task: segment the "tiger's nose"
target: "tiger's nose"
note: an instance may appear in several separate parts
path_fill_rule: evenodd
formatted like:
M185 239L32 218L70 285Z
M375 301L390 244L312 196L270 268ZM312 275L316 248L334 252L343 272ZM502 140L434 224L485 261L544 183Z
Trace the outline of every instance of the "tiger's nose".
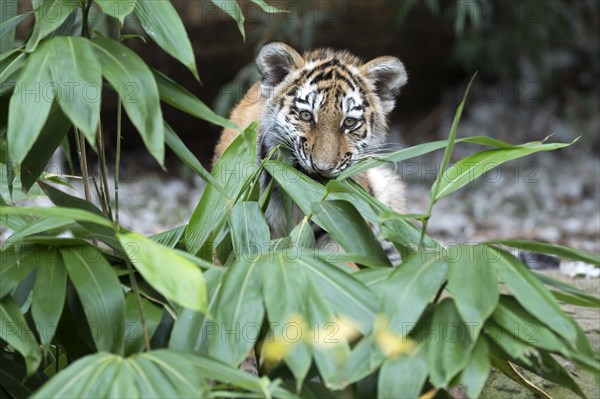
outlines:
M320 174L327 174L333 170L335 166L334 164L330 163L320 163L316 162L312 164L316 172Z

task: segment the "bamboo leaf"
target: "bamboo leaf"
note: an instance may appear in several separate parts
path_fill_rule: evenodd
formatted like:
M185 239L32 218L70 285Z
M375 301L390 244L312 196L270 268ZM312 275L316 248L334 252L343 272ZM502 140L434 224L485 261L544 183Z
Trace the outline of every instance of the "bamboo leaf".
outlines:
M27 207L25 208L9 206L0 206L0 212L4 215L36 215L62 218L63 220L88 222L103 226L112 228L113 226L112 222L105 218L81 209L64 207Z
M147 34L164 50L183 64L193 73L198 81L199 78L193 50L184 26L177 12L170 2L162 1L139 1L135 8L135 13Z
M122 26L124 21L127 16L133 12L137 5L144 2L137 3L137 0L94 0L100 7L104 13L119 20Z
M374 235L370 228L356 209L349 203L345 201L333 200L335 201L323 201L313 204L312 208L314 216L318 218L320 224L342 247L347 252L351 252L361 256L365 256L370 258L375 262L381 265L391 266L387 256L378 240Z
M123 353L123 336L125 305L124 298L120 283L109 264L101 253L94 247L90 246L80 247L62 247L60 251L69 277L82 304L97 350L119 354Z
M403 336L409 333L421 316L423 312L446 278L448 271L448 263L437 254L417 253L395 269L383 285L381 290L382 294L380 304L381 312L387 316L390 330L395 333Z
M302 326L298 323L298 319L306 313L305 304L305 295L308 289L306 273L300 265L295 262L286 262L284 257L278 257L263 266L263 296L272 335L270 339L278 339L293 347L288 352L281 354L285 362L290 368L296 380L296 388L301 387L311 365L311 353L306 343L301 339L286 339L293 329L295 334L297 329L301 330ZM267 360L271 361L276 360L269 358L267 353Z
M473 334L470 338L475 342L486 320L492 313L498 304L499 298L498 283L495 270L488 260L494 258L487 253L488 248L484 246L455 245L449 248L446 255L449 267L448 276L448 289L452 294L455 304L462 319L469 326L473 326L468 331Z
M486 245L503 245L515 248L521 251L530 251L536 253L541 253L555 255L564 258L576 260L595 265L600 265L600 257L596 254L585 251L554 244L523 240L494 240L485 242Z
M22 191L28 192L47 166L51 169L55 170L59 165L47 165L56 150L68 133L71 123L58 106L54 104L45 123L39 136L26 156L21 166L21 175Z
M40 262L40 247L34 246L25 246L17 248L16 246L8 246L1 251L0 258L2 262L0 262L0 298L10 294L17 286Z
M57 326L60 319L65 301L66 295L67 274L64 262L57 248L40 248L40 252L42 259L37 271L35 284L33 288L31 311L42 344L47 351L56 331Z
M441 189L440 186L444 178L448 164L452 155L456 139L457 130L471 85L476 77L476 73L471 79L465 91L463 98L456 111L449 134L448 141L440 167L440 172L432 186L430 194L430 204L435 203L439 195ZM431 208L431 204L430 207L428 214L430 214Z
M436 387L447 387L451 380L462 370L467 366L473 347L468 328L461 319L455 306L453 301L447 298L437 305L434 312L432 323L432 328L436 331L430 337L427 343L428 357L427 355L431 382Z
M227 219L228 212L233 206L233 199L238 197L245 184L247 178L253 174L256 169L256 134L257 124L253 123L244 132L234 140L214 166L212 176L216 179L228 196L225 196L208 183L201 198L193 213L185 232L186 247L190 253L196 254L204 247L214 231L218 232ZM210 250L203 257L212 258L212 244Z
M212 357L232 366L238 366L246 356L257 341L263 320L264 310L261 293L262 287L262 263L260 257L255 257L255 260L246 259L242 257L228 267L223 278L223 284L218 294L213 323L209 323L213 333L209 338L208 354Z
M257 202L244 201L246 202L237 203L233 208L229 217L229 223L231 230L233 244L237 259L242 257L256 255L260 256L268 252L269 248L270 234L269 228L266 220Z
M0 299L0 314L2 322L2 328L0 328L0 338L12 346L18 352L22 355L25 360L28 377L36 371L40 364L42 359L39 347L26 321L12 297L8 296Z
M11 161L17 164L21 163L37 139L48 116L52 104L56 96L56 89L53 85L49 70L51 45L44 43L40 48L28 57L16 83L15 89L10 99L7 134L8 154ZM32 113L30 109L34 109L37 111Z
M524 144L513 148L503 149L490 149L475 153L463 159L452 166L439 175L438 189L433 197L435 202L461 188L488 171L508 161L519 158L538 152L555 150L569 146L574 143L577 139L570 143L555 143L545 144L541 142L533 142Z
M116 235L127 256L134 266L151 286L167 298L190 309L204 312L207 310L206 287L202 273L198 267L191 262L174 251L157 243L137 233L120 233Z
M564 314L557 302L552 295L534 275L517 259L511 255L505 252L494 248L490 248L490 253L495 257L491 261L498 274L513 294L519 303L530 313L536 315L537 318L568 341L572 343L576 342L577 332L570 318Z
M57 85L59 94L56 99L62 110L75 126L81 130L91 145L95 147L95 141L99 120L102 84L102 69L89 41L85 38L63 36L50 39L47 45L51 47L51 54L48 65L53 84Z
M409 398L414 398L419 397L428 374L427 357L427 352L424 344L410 354L393 359L386 360L379 373L377 394L379 399L404 397Z
M221 9L235 21L244 41L245 41L244 18L243 12L240 7L235 0L211 0L213 4Z
M129 291L125 297L125 323L124 340L125 344L124 351L124 355L131 355L143 351L144 347L144 340L143 325L141 321L142 316L140 312L134 291ZM148 331L149 338L151 338L158 327L163 313L163 308L148 300L143 297L140 298L143 310L143 315Z
M102 74L121 98L124 108L131 121L140 134L150 154L162 165L164 161L164 129L157 85L151 70L137 54L117 41L101 37L97 37L92 40L92 45L95 53L100 62L102 69Z
M169 348L184 351L192 351L204 355L208 355L208 347L209 337L215 333L213 320L208 318L205 313L194 311L190 309L183 308L173 326L169 343ZM204 273L204 277L206 281L208 304L207 314L214 314L219 291L221 289L224 272L223 268L212 268Z
M476 343L466 368L461 373L458 380L460 384L465 386L468 398L478 399L484 387L490 372L490 363L488 343L482 336Z
M304 268L315 289L318 289L336 315L352 321L355 326L361 333L366 334L372 329L377 307L377 299L374 293L351 275L330 264L319 259L316 255L316 250L301 249L298 251L289 253L284 251L277 254L275 259L282 257L285 263L295 263Z
M26 52L34 52L37 48L40 41L53 31L59 28L74 10L78 7L80 2L77 0L39 0L34 2L35 25L32 33L26 45Z
M161 100L170 105L200 119L207 121L216 125L238 131L241 129L236 124L225 118L217 114L199 99L190 92L165 75L154 69L154 75L158 88Z

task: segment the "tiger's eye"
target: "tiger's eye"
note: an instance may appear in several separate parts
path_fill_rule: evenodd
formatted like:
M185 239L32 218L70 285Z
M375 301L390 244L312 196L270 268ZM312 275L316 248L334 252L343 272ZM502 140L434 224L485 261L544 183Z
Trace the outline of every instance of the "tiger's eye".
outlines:
M355 127L358 123L358 120L355 118L346 118L343 122L343 123L344 128L350 129Z
M301 111L299 115L302 120L305 121L311 121L313 118L312 113L308 111L304 110L302 111Z

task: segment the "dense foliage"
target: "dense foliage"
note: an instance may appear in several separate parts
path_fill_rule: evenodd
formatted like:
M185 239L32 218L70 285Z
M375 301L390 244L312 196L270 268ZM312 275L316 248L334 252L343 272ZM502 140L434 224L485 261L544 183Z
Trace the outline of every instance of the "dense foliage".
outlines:
M512 240L444 247L425 233L433 205L498 164L541 151L556 150L569 144L534 142L514 146L488 137L455 138L465 100L459 106L448 139L419 145L359 163L324 185L296 171L280 157L256 164L256 123L245 128L209 174L162 118L160 101L221 126L240 129L215 113L175 81L148 66L122 42L130 36L105 37L95 32L87 17L94 6L118 24L133 15L150 38L198 77L192 47L176 11L169 1L34 0L35 26L25 42L14 47L14 28L32 13L16 16L0 24L4 52L0 56L1 111L0 133L2 177L1 224L12 233L2 245L0 273L0 391L11 397L260 397L335 396L342 390L357 397L417 397L424 391L434 396L461 384L469 397L478 397L493 366L538 395L545 394L523 376L524 369L585 396L572 377L556 359L557 355L597 374L600 370L598 358L581 329L560 307L560 302L598 308L600 300L528 269L508 248L547 253L600 265L597 255L554 245ZM99 97L89 97L105 85L116 91L121 105L153 157L162 165L166 145L208 184L188 224L147 238L120 226L118 216L119 155L115 167L115 187L109 187ZM352 175L386 162L398 162L445 148L441 172L432 187L428 213L404 215L392 211L353 182ZM306 216L282 238L272 239L264 214L273 186L260 193L259 176L266 172L281 186L288 204L296 203ZM52 154L70 135L76 142L86 200L67 194L68 179L43 171ZM316 247L310 223L318 224L332 235L344 252ZM55 206L41 208L14 204L18 193L42 192ZM370 225L395 245L404 258L400 265L390 265ZM449 167L455 144L486 147ZM236 20L243 33L243 15L235 2L214 1ZM251 352L258 358L259 377L238 368ZM90 148L98 155L100 175L95 179L85 153ZM120 156L121 109L119 105L116 147ZM98 208L90 199L93 189L100 199ZM268 11L276 11L260 0L253 1ZM346 267L349 262L360 265L360 272ZM44 18L51 11L60 18Z

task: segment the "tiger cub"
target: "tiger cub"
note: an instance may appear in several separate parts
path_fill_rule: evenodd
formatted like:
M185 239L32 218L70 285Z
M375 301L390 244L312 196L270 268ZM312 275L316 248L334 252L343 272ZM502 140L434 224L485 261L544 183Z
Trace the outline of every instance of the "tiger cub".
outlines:
M285 43L271 43L262 47L255 61L262 79L254 85L231 113L230 119L243 128L255 120L260 121L257 136L257 153L260 160L267 157L273 147L280 144L289 150L294 167L300 171L321 181L335 177L362 158L372 155L384 145L387 132L386 118L395 105L395 98L401 87L407 83L407 74L401 61L391 56L378 57L366 63L347 52L328 49L318 49L301 55ZM403 184L388 168L376 168L368 171L356 179L367 191L397 211L404 212L405 205ZM278 237L286 234L286 220L276 187L273 193L266 214L273 236ZM215 150L215 162L239 133L233 130L225 129ZM295 217L299 223L303 215L297 208ZM269 183L267 178L263 178L261 184Z

